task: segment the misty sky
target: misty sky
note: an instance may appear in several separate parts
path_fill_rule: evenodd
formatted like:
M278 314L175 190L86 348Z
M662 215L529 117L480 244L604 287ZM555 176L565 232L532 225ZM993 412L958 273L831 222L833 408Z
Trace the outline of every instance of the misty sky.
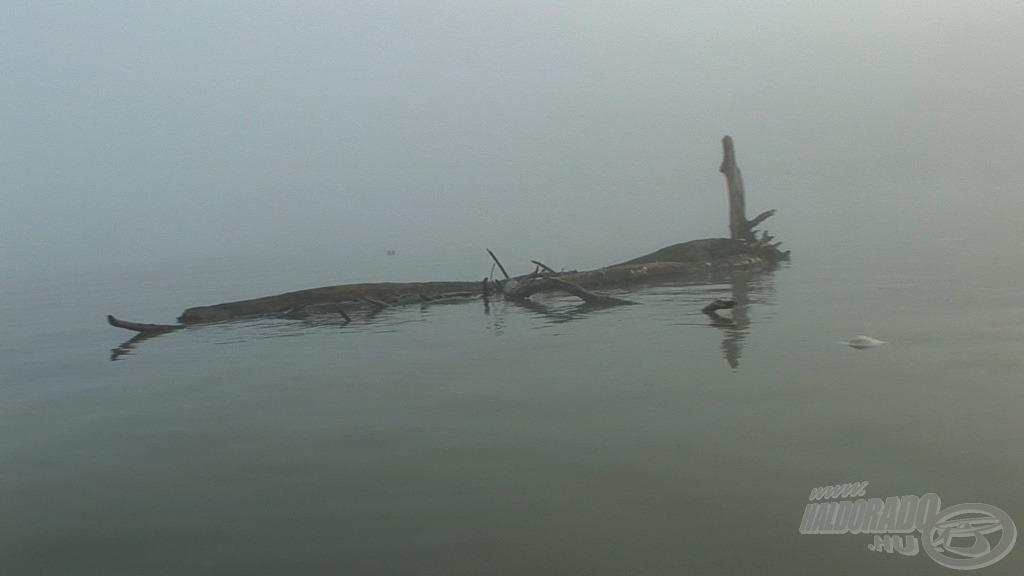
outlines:
M795 251L816 251L831 241L881 254L926 245L935 237L963 236L981 254L1002 242L1014 243L998 260L1021 258L1024 191L1024 3L1019 0L821 2L520 0L513 2L372 1L10 2L0 6L0 266L16 271L251 253L382 253L387 250L483 259L486 246L513 260L548 259L556 268L606 265L678 241L727 234L724 183L718 169L721 136L732 134L747 184L749 216L773 206L780 213L766 225Z

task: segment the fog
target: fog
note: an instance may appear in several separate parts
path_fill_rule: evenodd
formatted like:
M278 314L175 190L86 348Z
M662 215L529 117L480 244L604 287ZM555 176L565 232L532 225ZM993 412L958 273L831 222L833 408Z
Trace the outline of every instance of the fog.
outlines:
M1023 2L1005 1L710 2L519 0L515 2L327 1L290 2L6 2L0 8L0 260L7 273L29 273L168 260L245 256L328 258L346 254L382 255L391 248L425 262L478 261L487 270L485 247L516 263L538 258L556 267L590 267L613 263L675 242L727 233L725 185L719 169L721 136L733 136L748 189L748 217L770 207L779 211L766 225L797 257L816 258L869 253L874 257L962 257L1013 265L1022 256L1021 217L1024 213Z

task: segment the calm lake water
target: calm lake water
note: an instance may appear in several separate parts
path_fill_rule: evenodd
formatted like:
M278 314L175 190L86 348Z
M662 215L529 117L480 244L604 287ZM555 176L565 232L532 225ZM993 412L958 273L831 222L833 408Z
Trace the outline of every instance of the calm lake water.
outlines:
M424 268L384 255L362 275L344 277L266 262L182 264L4 281L0 349L0 574L12 576L74 575L245 575L952 574L927 556L869 551L870 534L800 534L800 523L812 487L868 480L867 498L938 493L945 507L967 502L996 505L1024 528L1024 426L1024 285L1018 275L980 277L954 265L884 270L837 266L809 257L755 278L704 285L654 285L618 294L641 304L602 310L582 310L572 298L542 295L534 306L466 304L390 309L343 327L332 317L314 321L264 320L196 327L148 340L113 363L110 351L131 334L105 325L105 313L145 322L167 322L191 306L348 281L423 279ZM698 310L718 296L741 300L732 324L714 324ZM1002 560L976 574L1019 574L1024 568L1024 542ZM864 333L889 344L859 351L839 343Z

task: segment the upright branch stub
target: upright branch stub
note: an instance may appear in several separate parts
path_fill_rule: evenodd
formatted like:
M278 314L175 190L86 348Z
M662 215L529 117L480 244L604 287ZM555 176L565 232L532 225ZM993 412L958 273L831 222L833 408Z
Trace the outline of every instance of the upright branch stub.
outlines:
M722 139L723 153L723 161L720 167L719 171L724 174L727 182L729 205L729 220L730 238L752 241L756 240L748 226L745 214L745 192L741 172L736 162L734 146L732 138L727 135Z
M733 142L730 136L725 136L722 141L723 149L723 161L719 170L726 177L729 202L729 218L730 238L752 243L757 241L754 231L755 227L774 214L775 210L769 210L761 213L751 220L747 220L745 214L745 191L741 172L737 164Z

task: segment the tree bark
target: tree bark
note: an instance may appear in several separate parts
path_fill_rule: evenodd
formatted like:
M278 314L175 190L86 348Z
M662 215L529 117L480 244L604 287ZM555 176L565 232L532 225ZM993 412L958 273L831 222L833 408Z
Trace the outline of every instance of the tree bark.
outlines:
M749 231L745 214L745 191L741 172L736 162L734 146L732 138L727 135L722 139L723 153L723 162L718 170L726 176L729 205L729 220L730 238L741 240L753 240L752 235Z

